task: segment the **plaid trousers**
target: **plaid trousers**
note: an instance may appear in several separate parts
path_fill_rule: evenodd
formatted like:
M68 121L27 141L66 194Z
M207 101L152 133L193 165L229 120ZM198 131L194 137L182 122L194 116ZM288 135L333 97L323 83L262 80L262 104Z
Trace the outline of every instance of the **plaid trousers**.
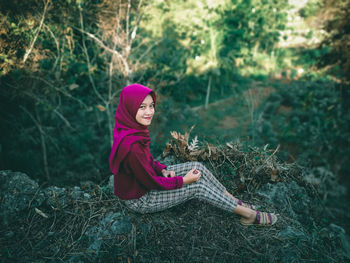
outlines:
M225 195L226 189L205 166L198 162L188 162L185 163L167 166L167 170L176 172L176 176L185 176L190 170L195 168L201 172L201 177L197 182L185 185L183 185L181 189L167 190L152 190L146 193L145 195L138 199L126 200L124 202L129 209L143 214L146 213L158 212L185 202L191 199L197 199L211 204L229 212L233 212L238 202Z

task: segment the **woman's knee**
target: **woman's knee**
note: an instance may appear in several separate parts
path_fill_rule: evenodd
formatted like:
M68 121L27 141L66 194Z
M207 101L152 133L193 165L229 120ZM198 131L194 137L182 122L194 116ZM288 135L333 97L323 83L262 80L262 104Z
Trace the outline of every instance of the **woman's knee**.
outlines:
M205 167L202 163L198 162L192 162L192 164L193 168L201 170L202 169Z
M199 181L195 183L194 182L195 192L195 196L197 196L197 197L202 195L208 191L208 188L204 181L200 181L202 180Z

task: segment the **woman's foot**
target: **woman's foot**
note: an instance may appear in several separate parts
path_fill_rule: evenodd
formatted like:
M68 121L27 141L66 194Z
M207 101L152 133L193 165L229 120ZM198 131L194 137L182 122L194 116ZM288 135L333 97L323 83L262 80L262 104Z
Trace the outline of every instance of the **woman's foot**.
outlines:
M266 226L270 226L274 225L277 221L277 215L273 214L275 213L270 213L257 211L253 211L250 216L246 217L242 217L240 221L242 225L248 226L249 225Z
M235 198L233 195L226 191L225 194L226 195L230 197L232 199L237 202L238 205L254 210L256 210L256 207L254 205L243 203L242 200Z

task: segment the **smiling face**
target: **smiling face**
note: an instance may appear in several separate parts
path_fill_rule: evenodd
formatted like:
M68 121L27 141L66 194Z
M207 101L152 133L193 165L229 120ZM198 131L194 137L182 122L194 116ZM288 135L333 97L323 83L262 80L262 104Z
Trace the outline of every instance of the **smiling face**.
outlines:
M147 95L143 102L141 104L137 112L136 117L136 121L140 124L146 126L150 125L154 114L154 103L153 99L151 95Z

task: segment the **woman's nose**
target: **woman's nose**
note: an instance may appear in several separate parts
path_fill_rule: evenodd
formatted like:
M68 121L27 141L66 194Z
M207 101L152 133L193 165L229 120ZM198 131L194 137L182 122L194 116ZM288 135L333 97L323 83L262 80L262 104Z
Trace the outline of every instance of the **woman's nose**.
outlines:
M153 109L149 107L146 108L146 113L148 114L152 114L153 113Z

